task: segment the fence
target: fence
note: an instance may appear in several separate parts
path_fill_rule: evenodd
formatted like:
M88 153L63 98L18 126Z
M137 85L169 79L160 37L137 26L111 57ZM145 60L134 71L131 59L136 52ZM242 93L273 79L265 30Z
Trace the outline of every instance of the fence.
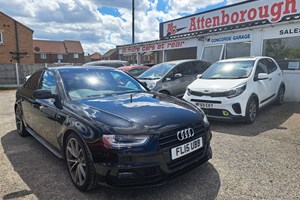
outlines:
M65 64L21 64L15 63L17 64L0 64L0 87L4 88L9 87L18 87L24 84L26 76L30 75L37 70L43 68L48 67L61 66Z

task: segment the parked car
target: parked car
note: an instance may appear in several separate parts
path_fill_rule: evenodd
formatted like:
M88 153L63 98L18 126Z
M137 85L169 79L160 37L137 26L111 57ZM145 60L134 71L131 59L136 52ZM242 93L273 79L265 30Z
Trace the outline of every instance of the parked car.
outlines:
M145 72L138 77L140 81L145 83L150 90L156 91L170 95L182 97L188 85L195 80L198 74L202 74L211 64L201 60L192 59L188 60L179 60L167 62L155 65Z
M269 57L254 57L250 58L237 58L219 61L215 63L199 78L189 85L183 98L187 101L203 109L209 118L225 120L229 119L234 120L243 120L248 123L253 123L255 120L259 109L268 104L275 101L276 104L280 105L284 103L285 86L283 79L282 72L275 60Z
M135 65L133 66L128 66L118 67L118 69L123 71L135 77L136 77L143 73L151 67L147 66L141 66Z
M150 185L159 185L209 160L212 156L210 144L211 136L210 125L202 110L182 100L163 94L151 92L129 75L119 70L105 67L75 67L70 66L48 68L37 71L29 79L24 86L17 90L16 95L15 111L17 131L22 137L30 134L49 149L53 153L60 158L64 158L72 181L79 190L84 191L93 189L97 182L112 187L142 187Z
M95 61L86 63L82 66L104 66L116 68L123 66L127 66L131 64L127 61L117 60L101 60L99 61Z

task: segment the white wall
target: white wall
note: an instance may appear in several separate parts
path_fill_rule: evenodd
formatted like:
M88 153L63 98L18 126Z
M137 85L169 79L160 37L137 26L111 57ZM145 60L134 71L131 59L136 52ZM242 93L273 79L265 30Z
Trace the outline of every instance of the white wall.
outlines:
M285 97L285 101L288 102L300 102L300 71L292 71L284 70L283 73L284 82L286 87Z

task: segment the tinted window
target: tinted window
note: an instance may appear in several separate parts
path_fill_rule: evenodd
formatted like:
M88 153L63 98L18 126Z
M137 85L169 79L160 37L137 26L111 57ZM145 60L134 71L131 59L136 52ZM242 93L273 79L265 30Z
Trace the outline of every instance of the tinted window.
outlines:
M264 60L267 67L269 73L271 73L277 70L277 67L275 63L270 59L266 59Z
M192 65L192 69L193 67L194 74L202 74L211 64L207 62L201 61L196 61L198 62L193 62Z
M194 74L193 67L192 69L192 64L191 62L188 62L180 64L174 69L174 74L180 73L181 74L183 75L181 76L186 76Z
M56 88L56 79L55 75L52 71L46 70L43 75L40 81L39 88L40 89L49 90L54 94L56 94L57 93Z
M24 86L25 88L33 91L37 89L38 87L39 80L41 75L43 71L41 70L39 71L38 71L31 75L27 82L26 82Z
M128 71L128 75L129 74L133 76L138 76L147 70L147 68L141 68L139 69L133 69Z
M268 70L266 65L264 61L264 59L259 61L258 61L255 73L255 78L257 78L258 74L261 73L267 73L268 75Z

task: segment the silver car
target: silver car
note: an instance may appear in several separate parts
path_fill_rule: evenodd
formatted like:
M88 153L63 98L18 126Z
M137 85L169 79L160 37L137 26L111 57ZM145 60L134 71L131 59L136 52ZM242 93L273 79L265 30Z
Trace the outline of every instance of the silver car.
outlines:
M99 61L95 61L86 63L82 66L104 66L116 68L125 66L129 66L131 64L127 61L117 60L101 60Z
M155 91L179 97L183 96L187 86L191 83L196 79L198 74L202 74L211 64L205 61L193 59L187 60L179 60L167 62L155 65L146 71L138 77L139 81L146 84L149 89Z

